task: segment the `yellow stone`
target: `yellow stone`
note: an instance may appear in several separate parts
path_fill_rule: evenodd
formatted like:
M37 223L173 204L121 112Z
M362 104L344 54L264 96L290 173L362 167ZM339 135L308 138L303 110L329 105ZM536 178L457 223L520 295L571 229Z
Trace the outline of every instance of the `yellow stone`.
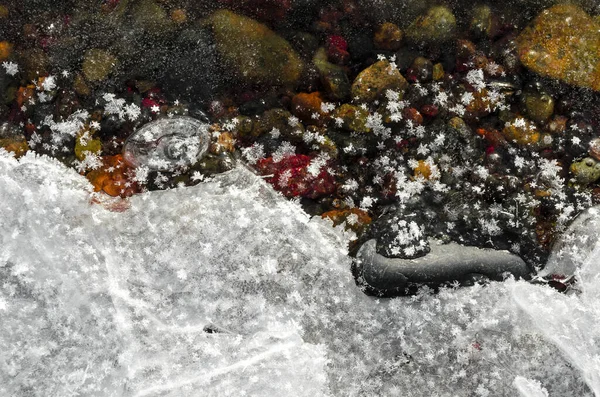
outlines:
M100 154L102 147L101 141L98 139L93 139L89 134L85 134L85 132L81 132L83 133L79 133L75 141L75 148L74 150L76 158L81 161L85 160L88 153Z

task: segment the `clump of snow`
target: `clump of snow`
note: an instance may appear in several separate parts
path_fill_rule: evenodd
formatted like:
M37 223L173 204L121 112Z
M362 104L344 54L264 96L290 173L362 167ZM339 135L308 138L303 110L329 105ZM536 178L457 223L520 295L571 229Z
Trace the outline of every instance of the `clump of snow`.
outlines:
M130 209L116 214L90 202L93 196L86 179L54 160L29 154L18 160L0 151L0 349L0 396L180 396L211 395L369 396L392 395L417 396L516 395L515 377L520 376L537 382L552 396L591 396L598 384L593 372L598 362L597 294L583 292L582 296L563 296L550 289L512 280L464 289L446 289L435 295L424 291L415 297L380 300L364 295L354 283L346 250L347 238L320 219L310 219L296 203L287 201L260 178L240 167L194 187L144 193L130 199ZM591 280L599 274L591 264L581 274ZM540 306L557 307L558 320ZM575 309L576 321L569 316L569 308Z

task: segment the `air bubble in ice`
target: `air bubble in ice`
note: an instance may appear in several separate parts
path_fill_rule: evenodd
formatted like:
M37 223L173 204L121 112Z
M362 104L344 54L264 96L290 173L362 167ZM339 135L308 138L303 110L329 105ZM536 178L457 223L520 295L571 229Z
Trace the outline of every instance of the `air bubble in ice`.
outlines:
M193 164L201 158L208 149L209 141L208 124L190 117L181 116L161 119L147 124L130 136L125 143L123 151L125 160L133 167L145 166L152 170L165 171L187 166Z

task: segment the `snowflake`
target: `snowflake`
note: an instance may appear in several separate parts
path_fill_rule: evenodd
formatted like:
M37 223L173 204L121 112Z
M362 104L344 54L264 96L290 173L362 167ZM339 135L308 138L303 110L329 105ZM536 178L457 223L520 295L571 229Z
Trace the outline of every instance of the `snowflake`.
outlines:
M478 91L480 91L487 87L485 83L483 70L479 69L475 69L468 72L466 78L467 82L473 86Z
M198 171L194 171L194 172L191 176L192 181L202 181L204 179L204 175L202 174Z
M90 128L96 131L100 131L101 127L100 123L98 121L94 120L90 122L89 125Z
M246 148L242 148L241 150L244 157L250 164L254 164L265 156L264 147L263 145L255 142L252 146Z
M131 122L137 119L141 114L141 110L138 105L131 103L133 104L126 105L124 109L124 112Z
M280 130L274 127L273 128L269 133L273 139L275 139L279 138L281 134Z
M13 62L3 62L2 65L4 67L7 74L13 76L17 74L19 70L17 64Z
M296 151L296 147L289 142L285 141L284 141L272 155L273 161L275 162L279 162L284 159L284 158L295 154Z
M51 91L56 88L56 80L55 76L50 75L45 78L41 84L41 88L45 91Z
M360 207L364 209L368 209L372 207L376 200L369 196L365 196L360 203Z
M440 91L436 96L434 99L434 104L436 104L442 106L446 106L448 101L448 95L446 92Z
M474 99L474 97L472 93L470 92L464 92L460 99L461 103L465 105L469 105Z
M420 143L419 147L417 149L417 153L425 156L426 155L430 152L430 150L426 144Z
M346 183L341 187L345 190L350 191L354 191L358 189L359 185L357 181L353 179L350 179L346 181Z
M140 166L135 169L135 175L133 179L134 181L139 183L141 184L145 184L147 180L149 172L149 168L145 166Z
M324 167L329 159L329 155L327 154L322 154L313 159L307 168L308 173L312 175L313 177L317 177L321 171L322 167Z
M335 105L331 103L323 102L321 105L321 111L326 114L334 110L335 109Z

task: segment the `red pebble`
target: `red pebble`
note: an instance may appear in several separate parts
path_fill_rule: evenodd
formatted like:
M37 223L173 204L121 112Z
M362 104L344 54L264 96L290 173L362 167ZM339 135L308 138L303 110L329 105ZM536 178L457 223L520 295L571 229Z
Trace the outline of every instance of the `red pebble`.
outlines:
M436 116L439 112L438 106L430 104L426 104L421 107L421 113L426 116L432 118Z
M141 105L145 108L150 108L153 106L158 106L158 102L155 100L149 97L147 97L143 99Z
M272 157L266 158L259 161L256 166L260 173L264 175L273 175L265 180L273 185L275 189L281 192L288 197L304 197L313 199L331 194L335 191L336 187L335 180L332 175L327 172L326 167L322 167L317 175L314 175L309 172L309 165L313 159L309 156L305 155L294 155L286 157L279 162L275 162Z
M328 37L327 42L327 47L329 48L334 47L341 50L346 51L348 50L348 45L346 41L342 36L338 35L332 35Z
M350 55L348 51L348 45L346 41L342 36L336 35L330 35L327 40L327 51L328 59L332 62L336 64L344 64L348 62L350 58Z

